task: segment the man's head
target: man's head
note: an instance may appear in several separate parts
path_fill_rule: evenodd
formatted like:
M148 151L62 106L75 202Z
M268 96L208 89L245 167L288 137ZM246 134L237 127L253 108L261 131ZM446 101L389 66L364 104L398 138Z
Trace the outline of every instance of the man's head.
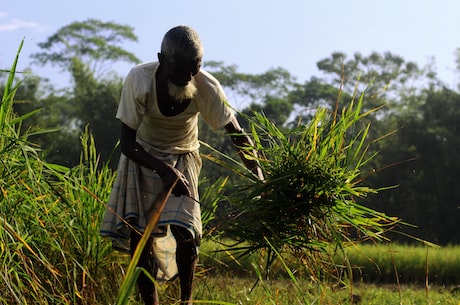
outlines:
M161 46L161 53L164 58L170 60L174 61L189 62L197 59L201 60L203 56L203 47L199 37L198 33L190 27L181 25L173 28L168 31L164 36Z
M192 28L185 26L177 26L168 31L164 37L161 46L161 51L158 55L161 69L168 81L169 94L178 100L184 100L193 97L197 90L194 85L193 78L200 70L203 53L203 47L198 35Z

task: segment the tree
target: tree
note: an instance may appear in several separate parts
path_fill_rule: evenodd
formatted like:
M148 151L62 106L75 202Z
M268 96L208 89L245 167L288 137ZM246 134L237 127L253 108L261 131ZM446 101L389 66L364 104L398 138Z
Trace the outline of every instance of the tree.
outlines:
M371 97L387 86L391 86L391 90L400 90L412 80L423 76L430 77L434 76L425 70L419 68L417 64L413 62L407 62L401 57L390 52L385 52L381 54L373 52L368 56L363 56L360 52L355 53L351 59L347 59L345 53L335 52L328 58L322 60L317 63L319 70L329 75L329 82L338 85L343 82L344 91L349 92L354 92L358 79L365 88L370 84L374 84L375 91L370 92Z
M116 113L123 83L122 78L114 78L110 80L103 80L99 81L94 78L92 72L82 63L75 62L73 73L75 81L74 95L71 101L78 116L76 123L78 129L82 131L88 128L95 140L97 149L103 161L111 161L112 167L116 167L118 159L112 159L112 157L118 157L119 151L115 151L115 147L119 137L120 124L116 117Z
M122 79L108 69L112 63L123 61L135 64L141 62L135 55L123 49L120 45L126 41L138 41L132 27L111 22L104 22L92 19L81 22L74 22L60 29L44 42L37 45L44 51L33 54L32 58L40 65L50 64L57 66L62 70L70 73L74 85L66 99L65 107L69 113L62 125L63 133L70 135L79 143L79 134L88 127L90 132L94 135L98 149L104 161L107 161L113 151L118 139L119 122L115 119L115 115L122 86ZM64 142L57 145L63 146Z
M322 78L313 77L302 85L298 86L291 94L292 103L305 107L315 107L319 105L329 105L329 109L335 109L337 101L342 104L348 101L354 96L358 96L365 91L367 98L364 108L371 109L384 104L390 106L383 109L387 114L395 106L391 103L398 103L401 98L406 98L420 93L434 82L435 78L430 65L422 69L412 62L407 62L401 57L388 52L381 54L374 52L368 56L364 56L360 53L356 53L349 59L345 53L335 52L329 57L318 62L317 66L324 76Z
M460 193L457 191L460 179L456 174L460 169L460 161L457 152L460 148L460 142L458 138L460 115L459 107L460 103L460 94L445 88L440 90L431 89L420 97L416 108L401 108L398 115L387 119L387 123L399 127L396 134L382 142L382 150L379 157L380 168L388 167L387 169L379 171L368 181L374 185L379 184L383 186L397 185L399 187L381 193L368 202L373 207L379 206L381 210L400 216L404 220L419 227L405 231L411 234L444 245L450 243L459 243L460 239L457 228L457 223L460 216L459 204L460 200Z
M226 66L221 62L210 61L206 63L206 67L220 82L230 96L243 99L243 104L247 105L256 104L261 105L262 109L269 99L273 105L274 100L285 100L289 92L293 89L296 84L295 79L288 71L282 68L274 68L260 74L246 74L237 71L238 67L236 65ZM234 103L233 99L231 102Z
M76 59L91 70L95 76L104 75L111 63L123 61L131 63L137 63L141 61L133 54L127 51L120 45L128 41L132 41L137 42L137 37L134 33L132 27L111 22L104 22L94 19L90 19L80 22L74 22L61 28L44 42L37 44L44 51L32 54L32 58L40 65L51 64L59 67L64 71L72 71L72 66L77 63Z

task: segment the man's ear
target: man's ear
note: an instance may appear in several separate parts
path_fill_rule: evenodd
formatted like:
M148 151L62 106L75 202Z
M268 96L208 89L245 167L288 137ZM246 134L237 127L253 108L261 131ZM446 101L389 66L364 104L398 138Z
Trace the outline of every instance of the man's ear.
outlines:
M163 56L159 51L157 54L158 60L160 64L163 62Z

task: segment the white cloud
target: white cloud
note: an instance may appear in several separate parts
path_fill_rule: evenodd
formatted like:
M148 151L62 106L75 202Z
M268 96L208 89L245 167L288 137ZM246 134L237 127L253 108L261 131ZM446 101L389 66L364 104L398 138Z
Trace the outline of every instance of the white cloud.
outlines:
M6 18L8 17L8 13L0 11L0 32L11 32L19 30L29 29L34 31L41 32L46 31L49 27L41 25L35 22L31 21L27 21L15 18Z

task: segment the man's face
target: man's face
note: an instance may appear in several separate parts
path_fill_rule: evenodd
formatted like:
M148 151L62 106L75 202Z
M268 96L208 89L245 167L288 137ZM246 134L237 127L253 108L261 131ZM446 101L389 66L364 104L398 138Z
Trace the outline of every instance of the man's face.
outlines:
M201 58L197 58L192 60L185 60L181 59L169 60L167 59L163 62L165 70L164 70L169 81L175 85L179 87L185 87L199 71L201 67Z

